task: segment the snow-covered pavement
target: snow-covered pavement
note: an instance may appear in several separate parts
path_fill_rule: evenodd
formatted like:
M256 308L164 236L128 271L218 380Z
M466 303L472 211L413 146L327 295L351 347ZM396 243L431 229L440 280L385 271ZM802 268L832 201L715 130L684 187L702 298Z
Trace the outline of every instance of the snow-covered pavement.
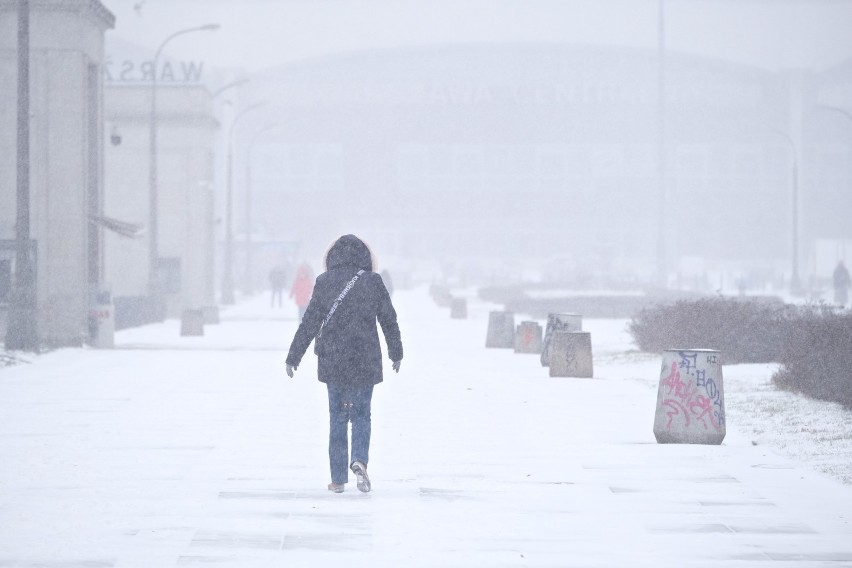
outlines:
M361 495L351 482L341 496L327 491L327 404L324 386L317 382L315 358L308 353L294 380L283 374L285 353L296 327L295 308L271 311L259 297L224 312L221 326L207 326L205 338L180 338L176 320L118 333L115 351L65 349L35 358L32 364L0 369L0 567L65 568L207 566L236 567L416 566L429 567L676 567L852 566L852 489L771 450L737 421L737 386L726 387L728 434L723 446L656 445L652 430L660 358L631 352L622 321L590 320L583 327L593 335L595 379L550 379L535 356L484 348L488 306L472 302L468 320L452 320L419 289L395 294L406 355L398 376L386 368L385 383L375 388L370 469L374 492ZM739 371L725 367L726 386Z

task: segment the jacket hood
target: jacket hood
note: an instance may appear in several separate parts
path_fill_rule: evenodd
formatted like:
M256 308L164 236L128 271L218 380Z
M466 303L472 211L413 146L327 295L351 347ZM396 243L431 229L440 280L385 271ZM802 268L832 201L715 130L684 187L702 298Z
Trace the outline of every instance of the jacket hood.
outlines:
M325 263L327 270L342 266L350 266L369 271L373 271L373 263L371 251L367 245L356 236L349 234L341 237L333 244L326 255Z

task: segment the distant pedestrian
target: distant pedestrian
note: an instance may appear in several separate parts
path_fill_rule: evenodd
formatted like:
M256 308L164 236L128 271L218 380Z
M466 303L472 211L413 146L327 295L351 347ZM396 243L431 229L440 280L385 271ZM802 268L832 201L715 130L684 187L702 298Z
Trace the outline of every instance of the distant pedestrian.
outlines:
M286 284L286 274L283 268L280 265L273 268L269 275L269 279L271 291L270 306L274 307L277 299L278 308L282 307L283 290Z
M318 379L327 385L330 417L329 448L331 479L328 489L337 493L344 491L349 469L355 474L358 489L363 492L371 491L371 483L367 473L371 433L371 402L374 386L383 380L381 354L376 322L381 326L387 345L387 352L394 371L399 372L403 351L396 313L387 290L380 276L372 271L373 263L369 248L354 235L344 235L333 244L325 257L326 271L317 278L313 296L290 346L286 362L287 376L292 377L311 341L315 340L315 351L318 356ZM351 455L349 449L348 423L352 422Z
M394 295L393 294L393 283L390 274L388 270L384 269L380 273L381 278L390 296Z
M842 260L838 264L833 273L834 293L834 299L836 304L842 307L845 307L848 301L848 292L850 285L850 275Z
M296 303L298 310L298 316L300 321L302 320L313 293L314 283L313 273L310 267L307 263L302 263L298 269L292 285L289 297Z

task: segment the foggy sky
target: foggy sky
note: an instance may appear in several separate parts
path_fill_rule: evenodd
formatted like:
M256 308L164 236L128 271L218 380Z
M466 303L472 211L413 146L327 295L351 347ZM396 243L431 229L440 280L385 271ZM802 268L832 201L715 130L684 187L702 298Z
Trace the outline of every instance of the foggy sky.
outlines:
M155 46L174 30L216 22L223 26L217 33L190 35L170 44L167 50L172 56L205 61L214 67L243 67L249 72L307 58L355 50L441 43L499 42L548 42L655 47L657 43L658 0L208 0L104 0L104 4L118 17L113 35L143 45ZM667 0L666 5L666 40L667 48L775 70L790 68L824 69L852 56L852 0Z
M382 105L381 111L368 113L373 123L358 123L358 117L345 113L345 105L330 104L311 115L281 93L282 83L295 90L300 82L297 76L282 77L296 68L282 69L282 65L319 58L310 68L318 76L306 79L308 92L325 86L333 93L360 92L334 83L329 77L366 81L371 89L370 65L403 80L411 73L423 75L428 66L416 57L417 47L491 45L494 59L460 66L457 72L479 89L495 82L471 78L486 67L512 84L539 85L522 72L543 62L539 75L553 81L559 69L533 54L538 47L524 44L551 44L546 48L554 53L569 46L574 53L591 53L597 50L573 49L577 46L645 48L633 50L625 60L633 72L639 57L649 57L642 77L625 83L628 89L643 83L656 98L657 81L656 50L658 40L659 0L102 0L117 18L116 29L108 32L113 38L154 49L167 37L179 30L215 23L222 25L218 31L183 35L168 44L165 57L203 63L207 77L217 76L210 71L242 69L218 77L252 75L252 83L238 92L246 101L273 100L272 106L242 123L242 133L276 122L287 122L290 137L299 132L298 120L311 119L302 125L302 136L278 140L265 165L256 167L257 191L268 191L270 201L259 208L273 216L267 227L285 227L276 237L301 241L306 250L325 248L331 235L354 230L387 251L410 226L416 206L408 194L398 206L408 208L400 221L405 227L382 223L383 234L372 234L368 228L362 229L350 203L340 201L345 196L370 196L363 205L373 210L383 192L392 195L397 188L396 159L387 160L386 139L393 154L425 152L423 171L432 171L448 151L456 152L447 163L464 163L470 153L472 168L494 178L494 172L476 162L482 157L459 148L462 130L486 155L489 144L525 145L533 157L547 141L555 140L560 144L581 144L589 156L606 155L606 145L616 138L611 135L602 142L592 140L589 135L611 120L613 125L598 132L618 132L618 144L626 145L630 139L648 145L658 139L657 123L636 124L634 114L597 113L579 107L574 116L564 107L550 118L536 122L528 116L535 105L520 113L516 106L505 112L488 107L493 114L479 126L457 120L459 115L475 122L477 113L461 112L453 114L452 104L429 105L423 128L416 132L435 148L411 148L412 135L385 126L401 122L393 118L393 105ZM672 85L680 69L682 83L698 76L710 58L760 68L772 73L794 69L826 70L852 58L852 0L665 0L665 45L670 52L669 73ZM692 141L704 145L696 170L720 169L721 176L738 177L728 165L756 159L759 164L748 170L769 177L772 197L789 203L784 138L763 140L767 134L743 135L742 131L763 133L764 113L786 116L787 102L776 97L779 91L762 72L748 72L748 81L734 80L739 89L754 80L760 106L749 106L749 96L726 107L727 111L714 116L723 124L733 124L730 132L715 130L716 123L692 130L702 134ZM330 203L317 202L318 196L308 191L294 191L296 180L286 176L263 178L273 166L283 164L289 142L311 150L310 132L318 155L293 162L307 164L320 163L319 155L348 155L340 147L350 144L349 155L359 155L358 163L377 164L381 175L357 176L349 167L343 191L334 192ZM780 260L794 249L809 247L814 238L835 238L824 219L802 217L797 226L803 233L802 244L792 245L786 233L794 223L783 213L780 232L777 224L744 223L750 233L728 235L729 239L757 242L751 235L772 234L776 241L769 256ZM589 175L586 190L574 183L549 207L554 211L576 211L579 217L593 219L577 203L595 212L605 208L614 191L596 191L607 186L606 176ZM622 230L645 236L645 242L630 236L620 239L642 249L648 258L654 257L653 241L657 236L654 213L632 209L633 216L648 226L613 223ZM301 227L294 218L282 223L282 213L295 215L308 205L299 199L312 199L312 207L328 208L326 217L340 224L324 226L305 218ZM458 251L459 236L446 229L453 222L445 218L430 220L429 230L443 235L444 245L432 238L444 256ZM806 204L822 182L814 181L818 166L803 162L802 194ZM490 141L500 121L524 120L523 131L531 134L528 139L509 134ZM456 85L449 70L466 49L447 49L450 54L439 66L438 74L450 73L437 82L439 86ZM744 250L708 250L697 245L694 251L685 245L668 256L704 254L724 258ZM643 203L655 203L658 182L654 174L645 176L647 183L629 196L645 195ZM333 69L338 55L366 51L374 53L357 55L341 74ZM524 52L530 58L514 72L503 44L518 56ZM588 58L571 68L577 70L587 64L594 67L587 76L608 72L607 67ZM773 144L782 146L782 158L763 168L761 155L773 156ZM590 233L594 242L604 242L616 232L601 224L602 234ZM757 199L767 197L750 189L751 177L742 183L742 195ZM487 242L479 248L499 250L502 255L511 244ZM523 181L506 191L513 201L527 187ZM707 105L693 107L689 120L707 115ZM559 135L547 135L548 124L564 120ZM724 89L727 78L708 72L703 84L720 80ZM731 140L756 145L749 157ZM545 246L570 252L564 243L546 239ZM672 170L689 168L677 163L678 149L672 146ZM219 160L217 178L221 206L223 160ZM679 57L674 52L701 56L703 63L696 68L694 59ZM661 237L668 242L679 241L673 228ZM723 157L714 161L713 144L724 147ZM640 256L636 251L613 250L605 254ZM399 256L407 256L413 238L401 245ZM441 189L443 181L426 176L430 187ZM534 247L539 234L518 239ZM237 169L243 171L245 154L236 157ZM725 223L731 223L735 212L725 210ZM444 130L429 130L441 124L441 115L447 121ZM321 104L324 98L311 95L304 98ZM385 177L385 189L376 189L376 181ZM685 74L683 61L692 61L690 70ZM316 172L315 179L327 178L326 172ZM646 109L656 114L657 108L649 103ZM408 124L418 113L407 113ZM653 164L655 157L638 161ZM776 129L787 130L783 120ZM766 256L764 249L751 254ZM574 229L581 230L584 226L575 222ZM718 241L719 248L732 241ZM626 185L636 189L635 179Z

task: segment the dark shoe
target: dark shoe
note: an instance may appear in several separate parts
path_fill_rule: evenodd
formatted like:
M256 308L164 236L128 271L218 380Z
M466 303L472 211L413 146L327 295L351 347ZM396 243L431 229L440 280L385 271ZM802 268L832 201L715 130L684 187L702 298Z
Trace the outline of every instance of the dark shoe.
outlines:
M340 493L344 492L345 489L345 485L343 484L330 483L329 485L328 483L328 490L329 490L335 493Z
M366 469L366 465L358 461L356 461L351 464L351 469L355 475L357 480L357 488L362 492L366 493L371 491L371 484Z

